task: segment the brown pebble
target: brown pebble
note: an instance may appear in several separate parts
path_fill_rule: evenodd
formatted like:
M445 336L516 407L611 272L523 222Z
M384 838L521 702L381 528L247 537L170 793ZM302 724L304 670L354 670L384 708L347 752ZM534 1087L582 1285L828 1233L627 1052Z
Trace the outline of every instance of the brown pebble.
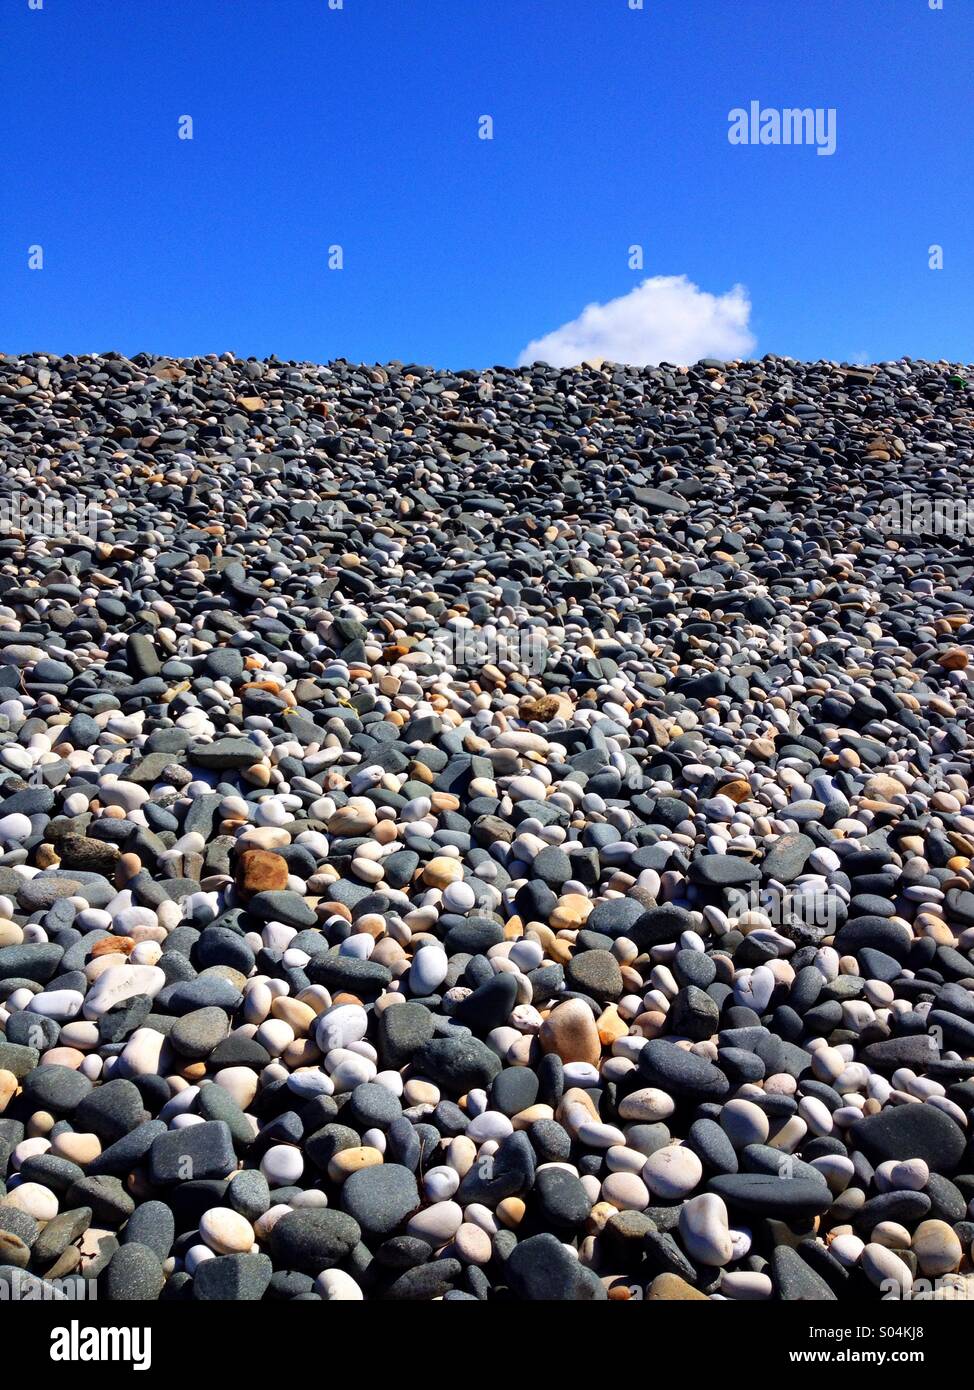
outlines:
M513 1228L519 1225L523 1219L526 1211L526 1205L523 1200L517 1197L506 1197L499 1202L496 1209L496 1217L502 1225L509 1229Z
M282 856L267 850L255 849L246 849L239 857L235 879L236 888L245 897L264 891L281 891L287 888L289 873L287 862Z
M90 955L92 959L111 954L120 954L128 956L135 947L136 943L135 938L128 936L107 936L96 941L91 950Z
M17 1078L12 1072L0 1068L0 1115L4 1112L10 1102L17 1094L19 1085Z
M563 1062L587 1062L597 1066L601 1057L601 1041L591 1009L582 1000L569 1000L556 1006L545 1020L539 1034L539 1040L544 1053L557 1053Z
M679 1276L671 1273L664 1273L657 1276L649 1285L646 1295L647 1301L710 1301L705 1295Z

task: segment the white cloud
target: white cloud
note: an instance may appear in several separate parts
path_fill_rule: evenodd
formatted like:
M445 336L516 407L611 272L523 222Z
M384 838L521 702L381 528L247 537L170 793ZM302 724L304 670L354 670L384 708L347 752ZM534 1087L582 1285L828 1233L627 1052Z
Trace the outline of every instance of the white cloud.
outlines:
M650 276L627 294L603 304L590 303L576 319L529 343L519 356L519 366L539 360L554 366L574 366L593 358L633 365L656 365L662 361L686 366L704 357L731 359L745 357L754 351L756 340L748 327L751 305L746 289L738 284L721 296L707 293L683 276Z

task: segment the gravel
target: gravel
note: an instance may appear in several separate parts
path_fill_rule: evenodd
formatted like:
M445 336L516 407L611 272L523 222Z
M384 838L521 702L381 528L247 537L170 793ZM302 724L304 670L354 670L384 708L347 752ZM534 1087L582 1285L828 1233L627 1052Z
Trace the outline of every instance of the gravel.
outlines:
M0 1277L88 1280L109 1300L881 1300L895 1290L929 1298L974 1297L974 803L970 771L974 569L968 531L974 400L964 367L905 359L869 368L768 357L759 362L446 373L417 365L32 355L0 358Z

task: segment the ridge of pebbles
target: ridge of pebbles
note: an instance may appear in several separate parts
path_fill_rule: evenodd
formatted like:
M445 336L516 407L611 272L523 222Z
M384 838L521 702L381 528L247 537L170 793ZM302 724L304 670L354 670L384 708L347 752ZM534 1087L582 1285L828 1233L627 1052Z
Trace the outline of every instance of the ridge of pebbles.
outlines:
M104 1299L303 1300L847 1300L974 1294L974 804L971 776L974 561L966 527L974 450L974 396L961 367L905 359L870 369L769 357L759 362L445 372L421 366L38 354L0 359L0 1279L95 1280Z

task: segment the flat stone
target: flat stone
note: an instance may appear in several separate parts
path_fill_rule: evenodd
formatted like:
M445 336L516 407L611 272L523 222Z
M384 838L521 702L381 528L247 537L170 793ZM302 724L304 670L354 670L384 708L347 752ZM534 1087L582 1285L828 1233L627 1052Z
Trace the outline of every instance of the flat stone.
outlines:
M300 1270L315 1274L335 1266L347 1258L361 1238L361 1227L349 1213L325 1208L299 1208L288 1213L275 1223L271 1236L271 1250L275 1261L283 1268Z
M580 1268L577 1258L553 1234L543 1233L519 1241L510 1255L504 1267L505 1276L516 1298L531 1301L577 1301L581 1287Z
M587 994L598 1000L606 1001L619 999L623 992L623 981L618 962L611 952L604 950L586 950L572 957L566 968L566 981L571 989Z
M273 1266L270 1258L264 1253L237 1253L203 1261L196 1269L193 1279L193 1298L204 1301L238 1302L262 1300L270 1285L273 1273Z
M149 1151L149 1168L151 1181L156 1185L163 1186L173 1183L210 1178L224 1177L236 1167L236 1160L229 1128L221 1121L206 1121L184 1129L170 1131L154 1140Z
M227 1035L229 1030L229 1017L222 1009L211 1007L192 1011L184 1015L177 1020L169 1034L171 1045L183 1056L193 1061L207 1058Z
M341 1205L369 1235L384 1237L390 1235L406 1222L421 1203L415 1177L407 1168L390 1162L381 1165L362 1168L350 1175L342 1186Z
M651 1039L640 1051L637 1063L640 1075L648 1084L669 1094L697 1101L721 1101L729 1092L729 1083L721 1070L710 1062L661 1039Z
M709 1190L722 1198L731 1209L754 1215L798 1219L820 1215L831 1206L833 1198L826 1184L807 1178L784 1178L775 1174L753 1173L720 1174L709 1180Z
M499 1059L486 1045L473 1037L441 1038L434 1037L414 1054L412 1064L415 1074L427 1078L454 1095L461 1095L474 1088L488 1086L501 1067Z
M854 1121L850 1129L850 1137L874 1164L890 1160L923 1159L933 1172L948 1175L956 1171L962 1160L966 1146L964 1133L954 1121L941 1110L928 1104L911 1104L885 1108L878 1114Z

